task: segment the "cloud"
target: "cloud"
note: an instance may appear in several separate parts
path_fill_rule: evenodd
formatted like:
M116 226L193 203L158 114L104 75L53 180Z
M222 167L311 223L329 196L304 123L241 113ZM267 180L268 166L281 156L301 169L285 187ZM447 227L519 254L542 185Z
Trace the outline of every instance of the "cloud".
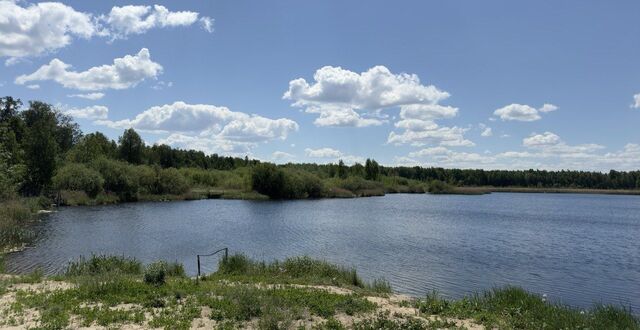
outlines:
M556 134L549 132L545 132L541 134L534 134L524 139L522 145L524 149L506 151L494 154L488 151L483 154L469 152L458 152L443 146L425 148L411 152L407 155L394 158L396 165L411 166L434 166L452 168L516 169L538 169L559 170L564 169L598 171L607 171L611 169L626 170L634 170L640 167L640 144L629 143L621 150L603 153L604 146L592 143L572 145L566 143Z
M527 105L517 104L514 103L501 108L494 111L494 114L504 121L536 121L541 119L540 112L545 113L551 112L556 110L559 108L552 104L544 104L540 109L536 109L532 107Z
M90 119L100 120L101 119L107 119L109 111L107 107L98 105L88 106L90 107L80 108L75 108L69 109L62 112L75 118Z
M29 84L31 85L27 85L26 88L34 90L36 89L40 89L40 85L36 84Z
M542 107L538 109L539 112L546 113L555 111L559 108L558 107L552 104L545 103Z
M99 21L104 24L106 29L103 33L109 36L113 39L122 39L126 38L130 35L141 34L145 33L151 29L158 28L189 26L199 22L203 28L208 32L213 32L213 19L206 17L199 17L199 13L191 11L170 11L165 7L161 5L148 6L136 5L129 5L120 7L113 7L109 14L100 16Z
M317 149L305 148L305 154L307 157L320 159L331 160L337 162L341 160L346 164L362 163L366 162L364 158L359 156L345 154L338 150L326 147Z
M151 60L149 49L143 48L135 55L127 55L122 58L115 58L112 65L105 65L94 67L82 72L70 71L71 65L67 64L56 58L50 61L50 63L41 67L32 74L19 76L15 79L15 83L21 85L34 81L41 81L52 80L62 85L66 88L82 90L126 89L135 86L146 79L151 78L155 78L162 73L163 69L161 65Z
M274 153L273 151L271 158L274 160L289 160L295 158L295 156L289 153L281 151L275 151Z
M260 116L232 111L225 107L203 104L188 104L184 102L174 102L176 103L152 107L139 114L134 118L117 121L103 120L95 123L114 128L127 128L132 127L139 130L155 133L170 133L168 137L162 140L167 144L178 147L189 148L211 152L247 152L259 143L275 140L285 140L290 133L297 131L299 127L297 123L287 118L271 119Z
M102 98L106 95L104 93L96 92L97 93L78 94L73 94L67 95L67 97L76 98L81 98L91 100L97 100Z
M544 154L549 154L564 157L568 156L575 157L578 155L585 155L604 148L603 146L596 144L591 144L569 145L562 141L558 135L550 132L545 132L541 134L533 134L529 137L523 139L523 146L532 149L534 149Z
M0 1L0 51L0 56L21 57L45 54L69 45L74 38L81 38L88 39L97 32L91 14L79 12L68 6L57 2L44 2L21 7L17 1Z
M156 28L187 26L198 24L207 32L213 32L213 19L192 11L171 11L162 5L146 6L133 6L113 7L108 14L96 16L90 13L80 12L69 6L59 2L42 2L35 4L29 4L23 1L0 0L0 57L10 57L4 64L8 65L15 64L17 58L43 55L54 52L69 45L75 39L90 39L94 37L106 37L112 40L125 38L133 34L140 34Z
M493 136L493 133L492 128L489 127L483 123L481 123L478 125L481 130L482 130L481 135L483 137L488 137Z
M326 66L317 70L314 75L315 82L310 84L305 79L301 78L290 81L289 88L282 97L293 102L292 106L304 108L306 112L320 114L314 123L318 126L348 126L361 127L379 125L385 122L385 117L380 115L381 110L389 108L427 105L431 105L447 98L449 94L431 85L422 85L417 75L412 75L404 73L394 74L384 66L375 66L364 72L358 73L337 67Z
M463 137L468 128L452 127L441 127L434 122L424 121L413 121L401 121L396 123L396 127L405 128L405 131L400 133L391 132L388 137L387 142L396 145L409 144L413 146L437 145L450 146L461 146L468 147L476 145L471 141Z
M341 152L335 149L325 147L325 148L314 149L308 148L305 149L305 153L307 157L316 158L338 158L342 156Z
M632 104L632 108L640 109L640 93L633 95L634 100L634 104Z
M173 86L173 82L169 81L168 82L162 81L158 81L156 84L151 87L152 89L157 90L162 90L166 88L169 88Z

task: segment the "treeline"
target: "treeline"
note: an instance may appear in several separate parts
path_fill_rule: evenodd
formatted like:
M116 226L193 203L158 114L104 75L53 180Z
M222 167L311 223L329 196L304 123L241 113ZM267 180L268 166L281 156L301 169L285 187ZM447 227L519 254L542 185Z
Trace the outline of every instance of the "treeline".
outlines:
M80 191L92 199L131 201L145 195L186 194L195 189L210 190L214 188L229 194L256 192L274 198L344 197L378 195L390 192L425 192L427 184L435 180L456 186L535 187L610 189L640 189L640 172L597 172L528 170L524 171L472 170L413 167L385 167L370 159L363 164L345 165L341 160L336 164L287 164L278 166L250 159L206 154L200 151L176 149L166 145L146 145L134 129L126 129L116 142L99 133L83 134L78 125L69 117L43 102L33 101L24 106L20 100L7 96L0 99L0 199L4 200L18 196L53 196L62 191Z

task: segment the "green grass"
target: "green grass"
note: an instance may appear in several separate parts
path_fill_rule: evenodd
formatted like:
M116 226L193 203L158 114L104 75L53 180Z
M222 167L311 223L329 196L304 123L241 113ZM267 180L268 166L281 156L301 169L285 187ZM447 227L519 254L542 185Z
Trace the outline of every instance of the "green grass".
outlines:
M541 297L516 287L507 287L488 291L481 295L476 295L456 301L450 301L443 299L434 293L416 302L416 307L423 313L427 315L438 315L463 318L471 318L490 328L511 329L640 329L640 321L632 315L630 311L623 308L612 306L596 306L589 310L580 310L563 305L550 303Z
M339 294L309 287L295 287L283 285L268 285L250 281L246 283L232 282L239 276L249 276L258 272L264 276L275 273L275 267L285 267L291 279L301 279L310 284L324 284L323 279L329 276L339 276L342 280L363 285L355 273L327 263L305 258L289 259L281 263L264 264L269 270L259 270L262 266L239 255L230 257L224 265L225 270L200 280L196 280L185 277L182 265L176 263L158 262L143 266L138 260L117 256L93 256L72 261L61 278L74 284L71 289L46 292L16 291L16 302L11 307L15 313L32 308L40 312L40 327L54 329L69 327L74 317L83 327L95 324L110 327L126 323L142 324L146 312L149 326L170 329L185 329L189 327L193 319L200 316L203 305L212 309L211 318L229 325L237 325L241 322L257 319L260 328L278 328L309 315L328 318L341 313L349 315L371 312L376 306L359 294ZM162 271L163 281L147 280L147 274ZM318 276L311 274L319 270Z
M20 199L0 202L0 252L19 246L31 240L34 236L34 232L29 228L29 224L34 220L36 211L41 208L38 199Z
M306 257L298 257L269 263L254 261L238 253L221 261L217 272L197 280L186 277L182 265L160 261L144 266L138 260L116 256L92 256L71 262L65 274L57 278L74 284L70 289L42 292L19 290L15 293L16 301L10 307L11 313L0 315L0 326L19 324L20 314L30 309L39 311L38 328L57 329L75 326L102 326L115 329L124 324L135 324L167 329L188 329L205 307L212 312L209 317L222 329L231 329L243 326L249 321L260 329L285 329L313 318L325 320L314 325L314 329L346 329L337 319L338 314L358 316L350 328L362 330L387 329L458 329L449 318L470 319L489 328L509 329L640 329L640 322L629 310L612 306L597 306L585 311L548 302L541 297L519 288L510 287L498 289L456 300L446 300L433 293L421 299L403 303L404 307L414 306L427 320L411 315L402 315L376 311L376 306L365 297L392 292L388 282L380 280L365 284L353 269ZM0 281L0 293L6 291L11 283L36 283L45 279L40 271L27 276L14 277ZM354 290L349 294L340 294L314 287L316 285L331 285L344 287ZM157 280L155 272L162 272L162 281ZM154 273L153 280L147 280L148 273Z
M142 274L142 263L132 258L121 256L93 255L89 259L82 256L76 260L69 263L65 272L66 276L87 276L101 275L110 273L125 274Z
M317 284L349 287L377 293L391 293L391 288L389 283L381 279L368 284L360 278L355 269L332 264L328 262L314 259L305 256L288 258L283 261L259 262L251 259L241 254L230 255L227 259L221 259L217 272L208 277L212 279L227 278L237 281L250 282L275 283L311 284Z

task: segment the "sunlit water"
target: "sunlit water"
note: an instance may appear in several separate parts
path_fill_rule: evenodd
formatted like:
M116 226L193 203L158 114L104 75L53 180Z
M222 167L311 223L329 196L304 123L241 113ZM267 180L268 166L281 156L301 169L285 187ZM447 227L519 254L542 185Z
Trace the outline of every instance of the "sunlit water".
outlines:
M371 198L268 202L221 200L213 200L161 203L139 203L111 206L64 208L43 218L37 226L38 238L30 248L7 256L6 269L13 272L27 272L39 268L50 274L62 270L70 259L93 253L133 256L145 262L161 259L182 261L190 275L196 272L196 254L210 252L222 247L260 259L269 260L299 255L306 255L356 267L365 279L386 278L398 292L419 296L435 290L447 297L453 298L498 286L517 285L567 304L584 307L601 302L631 307L636 314L640 308L640 196L626 196L557 194L519 194L495 193L481 196L429 195L391 195ZM213 258L203 261L205 271L213 271L217 260Z

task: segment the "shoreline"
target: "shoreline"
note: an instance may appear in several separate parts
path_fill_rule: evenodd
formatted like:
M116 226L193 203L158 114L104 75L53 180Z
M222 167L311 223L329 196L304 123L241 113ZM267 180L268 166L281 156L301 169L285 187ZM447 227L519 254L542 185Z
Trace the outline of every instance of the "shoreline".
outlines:
M561 194L591 194L614 195L640 195L640 190L610 189L600 189L578 188L548 188L526 187L494 187L490 186L472 187L463 186L459 187L453 187L453 194L457 194L476 195L492 193L538 193Z
M435 292L422 297L412 297L396 293L384 279L367 282L362 280L354 269L306 257L295 257L268 263L250 259L240 253L221 259L217 272L196 278L186 276L182 264L160 261L145 265L134 259L115 256L95 256L72 261L65 272L55 276L44 276L40 273L17 275L0 274L0 316L0 328L71 328L104 329L117 328L140 329L209 329L213 328L234 329L444 329L538 329L543 328L640 329L640 319L624 306L595 304L593 308L581 309L549 301L545 295L540 295L512 286L496 288L455 300L444 299Z

